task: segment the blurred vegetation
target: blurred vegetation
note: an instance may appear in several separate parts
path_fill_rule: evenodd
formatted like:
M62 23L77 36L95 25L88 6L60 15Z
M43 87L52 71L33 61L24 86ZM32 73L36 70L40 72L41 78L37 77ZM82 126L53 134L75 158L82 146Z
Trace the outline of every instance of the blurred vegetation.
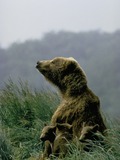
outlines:
M60 99L57 94L48 90L42 90L44 89L38 91L30 89L30 88L27 82L23 83L20 79L18 84L14 83L10 78L7 84L0 90L0 159L5 160L35 160L40 154L42 150L42 144L39 138L41 129L43 128L45 122L48 124L56 107L60 103ZM120 156L120 119L112 120L109 117L107 121L108 129L108 135L105 139L106 143L105 146L95 145L93 152L87 152L79 151L77 147L70 148L72 152L69 153L65 160L94 160L92 159L99 160L119 160Z
M38 72L35 67L38 60L53 58L57 56L74 57L81 65L85 71L88 78L88 82L91 89L95 91L96 94L100 97L101 101L101 105L106 113L111 113L115 116L119 116L120 110L119 104L120 92L120 74L119 70L120 66L120 30L113 33L108 33L98 31L80 32L79 33L60 31L62 32L52 32L46 33L42 39L34 40L28 40L22 43L18 43L16 42L7 48L0 48L0 88L4 87L4 84L11 76L15 83L19 77L24 80L29 82L30 86L34 88L40 89L44 86L48 85L42 77ZM19 101L15 103L20 103Z

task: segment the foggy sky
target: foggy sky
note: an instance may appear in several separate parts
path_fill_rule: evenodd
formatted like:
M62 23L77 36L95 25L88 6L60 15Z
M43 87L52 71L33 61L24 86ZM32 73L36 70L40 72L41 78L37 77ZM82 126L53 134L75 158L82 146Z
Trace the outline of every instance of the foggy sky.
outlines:
M28 39L32 39L41 38L44 33L51 31L59 31L63 30L79 32L82 31L96 30L100 30L110 32L120 29L120 0L0 0L0 46L7 46L16 41L23 41Z

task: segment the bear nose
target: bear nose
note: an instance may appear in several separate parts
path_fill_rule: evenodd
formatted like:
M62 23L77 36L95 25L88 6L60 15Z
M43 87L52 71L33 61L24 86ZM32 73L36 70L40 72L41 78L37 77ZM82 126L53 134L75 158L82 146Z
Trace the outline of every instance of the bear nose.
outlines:
M41 63L42 62L38 61L36 67L37 68L39 68Z

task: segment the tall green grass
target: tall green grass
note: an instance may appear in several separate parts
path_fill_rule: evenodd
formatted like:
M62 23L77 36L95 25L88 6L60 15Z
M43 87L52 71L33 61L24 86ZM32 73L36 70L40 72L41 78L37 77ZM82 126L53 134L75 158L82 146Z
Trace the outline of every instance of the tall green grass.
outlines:
M39 150L41 149L41 144L39 139L41 128L43 128L43 126L45 122L49 122L54 110L56 105L59 103L59 99L58 99L56 94L54 93L50 93L47 89L47 91L43 90L41 91L31 90L26 82L24 83L20 80L18 84L13 83L13 82L10 78L7 84L6 82L4 89L0 90L0 116L1 130L0 128L1 135L0 140L2 145L1 150L5 150L4 151L4 157L8 157L7 156L8 153L13 159L18 160L26 159L33 155L35 155L39 154ZM2 141L2 140L4 136L5 141ZM7 141L9 141L9 145L7 145ZM1 155L3 155L3 152L1 151Z
M5 84L4 88L0 90L0 159L5 160L25 160L36 159L39 155L42 150L42 144L39 139L40 132L43 127L45 122L49 123L50 120L56 106L59 104L60 100L57 95L57 94L44 89L39 91L33 90L29 87L27 83L20 80L18 84L14 83L10 78L9 81ZM120 121L108 120L108 127L109 125L108 135L105 140L106 142L106 146L96 145L93 152L87 152L79 151L77 147L72 147L72 154L71 151L65 159L68 160L119 160L120 158Z

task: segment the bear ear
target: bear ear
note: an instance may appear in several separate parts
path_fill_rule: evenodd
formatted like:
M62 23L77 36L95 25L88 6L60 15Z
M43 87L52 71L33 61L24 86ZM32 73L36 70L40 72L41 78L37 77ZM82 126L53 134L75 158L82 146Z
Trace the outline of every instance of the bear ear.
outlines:
M76 61L73 57L69 57L70 60L72 60Z
M68 73L72 73L70 72L75 69L77 66L77 61L75 60L71 60L71 59L68 61L64 62L64 66L66 67Z
M59 128L57 129L62 130L66 128L71 129L72 129L72 125L71 125L67 123L62 123L64 124L57 123L56 126L56 128Z
M94 125L92 130L93 132L97 132L98 128L99 130L99 125L97 124L95 125Z
M72 57L69 57L68 59L73 62L77 63L78 64L77 60Z

